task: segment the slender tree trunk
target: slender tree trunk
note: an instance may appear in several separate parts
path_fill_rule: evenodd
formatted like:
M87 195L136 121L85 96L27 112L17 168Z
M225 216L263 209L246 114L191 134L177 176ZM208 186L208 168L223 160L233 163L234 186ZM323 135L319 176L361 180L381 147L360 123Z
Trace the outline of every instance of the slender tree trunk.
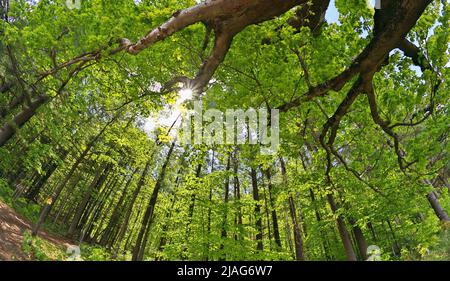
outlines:
M359 250L360 256L362 260L367 260L367 243L363 233L361 229L356 223L353 218L349 218L349 223L351 224L353 233Z
M435 192L433 191L427 195L427 198L437 217L438 217L441 222L445 222L450 223L450 219L447 213L442 207Z
M128 227L131 216L130 216L132 212L130 212L128 217L125 217L123 225L119 232L117 240L117 245L114 250L113 253L112 257L114 260L117 256L120 250L120 246L125 236L126 231ZM142 207L144 204L144 198L142 198L138 204L136 204L137 208L137 212L135 220L133 221L130 233L125 241L123 249L125 250L129 248L129 244L133 235L133 234L141 213ZM130 208L131 208L135 205L133 204L129 204Z
M289 194L288 200L291 219L293 227L294 236L295 250L295 254L296 260L300 261L304 261L305 259L304 249L303 245L302 230L299 222L297 217L297 213L294 201L292 194ZM284 184L286 189L288 188L288 181L286 168L285 164L284 159L280 157L281 170Z
M173 142L166 157L166 159L162 167L158 178L156 182L147 208L143 219L142 224L133 252L132 261L139 261L143 260L145 250L150 229L153 219L154 210L156 205L159 192L165 178L166 170L170 160L173 151L175 146L175 142Z
M352 261L356 261L357 259L352 245L351 238L347 230L345 225L344 218L340 215L339 214L336 220L338 227L339 232L344 248L347 258L347 260ZM330 194L328 194L327 197L330 207L334 215L335 214L336 214L338 209L335 203L333 196Z
M58 166L55 162L51 162L47 168L45 174L37 180L35 184L27 191L26 198L29 200L37 202L37 198L41 190Z
M93 214L90 219L86 233L88 234L88 238L90 242L97 243L98 236L101 232L105 218L109 215L112 204L108 204L108 199L111 198L111 194L112 194L117 190L117 186L119 182L119 176L118 175L110 177L112 178L99 193L100 196L97 199L93 204ZM83 225L81 223L81 228Z
M40 95L33 101L27 105L22 108L22 109L11 121L4 124L3 128L0 129L0 147L6 144L6 142L14 136L17 130L22 127L29 120L34 116L38 108L45 103L46 103L49 98L47 95Z
M267 229L268 229L267 233L269 244L270 250L272 250L272 236L270 215L270 210L269 203L267 198L266 189L263 190L264 200L264 206L266 218L267 224ZM263 174L262 177L263 179ZM264 181L263 184L264 186Z
M84 152L80 155L72 166L67 175L59 182L50 198L45 202L43 208L42 206L41 212L39 218L37 222L33 228L32 235L35 236L37 235L40 227L44 222L51 210L51 209L61 193L63 189L74 173L83 160L87 153L91 147L87 147Z
M229 190L230 181L228 172L229 174L231 163L231 153L228 157L228 159L226 169L226 178L224 188L224 208L222 218L221 239L221 243L220 247L221 255L219 259L221 261L225 261L226 259L226 255L223 250L224 250L224 242L227 238L228 213Z
M89 200L91 197L94 190L99 190L106 179L110 167L109 165L105 167L99 167L95 176L88 188L84 193L82 199L77 208L71 224L67 233L68 236L73 236L77 228L80 219L85 210Z
M234 165L233 169L234 173L234 196L237 203L237 212L236 216L235 223L236 224L238 233L235 234L235 240L241 240L242 238L242 226L243 224L241 204L241 190L238 172L239 165L237 157L238 157L237 151L236 150L234 157Z
M166 212L166 214L164 222L162 229L162 234L159 243L158 248L158 252L161 253L163 252L164 248L167 243L167 232L169 229L169 223L170 219L173 215L175 203L177 199L176 194L174 194L171 199L171 202L170 207ZM158 257L157 257L154 259L157 261L162 259Z
M320 232L322 235L322 239L321 240L324 253L327 260L332 260L332 256L331 258L330 253L329 241L327 236L325 232L321 229L320 228ZM314 194L313 190L311 188L309 189L311 201L313 203L314 207L315 214L317 223L320 224L322 223L321 215L319 210L317 206L317 201Z
M75 188L79 182L81 178L81 173L77 173L73 179L71 181L68 187L67 188L67 194L66 196L60 205L60 210L54 218L53 223L56 223L61 215L63 210L68 204L71 198L72 192ZM74 212L67 212L62 219L61 222L63 225L67 224L70 217L70 215ZM70 206L68 209L71 210Z
M270 202L272 220L274 236L275 242L278 248L278 250L282 250L281 240L279 231L278 220L276 210L275 202L273 192L273 188L270 170L266 168L265 173L266 177L268 181L269 203Z
M211 209L212 201L212 187L210 187L209 190L208 202L209 202L207 218L207 242L205 243L206 253L204 256L204 260L207 261L209 260L210 246L211 225L212 207ZM214 171L214 167L215 155L214 149L212 152L211 169L211 173L215 172Z
M396 237L394 229L393 229L391 224L389 220L386 221L392 237L393 239L393 252L395 256L399 257L401 254L401 248Z
M34 226L32 231L32 235L35 236L38 234L39 229L44 222L51 210L55 202L59 197L62 191L78 167L84 160L88 153L110 125L120 116L116 115L109 121L86 147L82 153L77 159L66 176L64 178L56 187L51 196L47 201L41 210L39 218L37 222Z
M108 195L104 197L104 203L102 209L100 209L99 213L101 214L100 219L100 223L99 223L96 231L93 236L93 241L98 242L98 244L102 245L102 244L99 240L100 236L108 238L108 235L105 236L106 232L108 229L108 225L105 226L107 227L103 227L103 226L109 217L110 219L111 209L115 206L116 206L114 201L113 199L116 194L118 189L123 185L124 177L120 182L118 178L117 178L113 185L111 186L113 186L111 190ZM106 209L103 207L107 205Z
M263 251L263 240L262 242L263 234L262 216L261 212L260 199L258 186L257 175L256 171L252 166L250 172L252 184L253 194L253 199L255 202L255 208L254 212L255 218L255 223L257 231L256 238L255 236L257 243L257 251Z
M289 251L293 258L295 259L295 252L292 240L292 229L289 222L288 213L288 208L284 206L283 207L284 218L285 228L286 238Z
M292 222L294 235L295 251L296 260L301 261L305 261L305 257L303 243L302 232L301 227L299 223L297 218L295 204L292 196L289 196L288 200L289 202L289 207L291 219Z
M190 231L190 226L192 222L195 204L196 196L196 191L194 190L191 196L191 201L188 210L188 218L187 229L187 233L191 232ZM199 179L201 174L202 166L203 165L199 164L196 169L196 178Z
M124 218L122 226L119 231L118 238L119 243L115 249L113 253L113 256L117 256L120 247L120 243L124 238L128 227L132 212L134 208L133 208L140 192L145 183L145 180L153 160L151 156L150 158L147 162L143 170L140 178L136 188L133 193L129 201L128 207L126 212Z
M94 238L94 230L97 231L100 225L96 226L95 222L97 222L101 216L101 212L103 209L106 203L103 198L107 197L110 193L112 189L108 183L105 188L100 192L97 199L92 201L91 206L87 207L81 220L79 224L81 232L80 243L84 241L91 243L95 243Z
M308 236L307 231L307 227L305 218L301 207L300 205L297 211L297 215L299 219L299 224L300 228L302 231L302 236L306 237ZM298 193L297 192L294 198L292 195L294 202L300 202Z
M372 222L368 222L367 225L368 228L371 234L373 241L377 241L378 240L377 237L374 227Z
M128 190L130 186L137 171L138 170L134 170L126 183L118 202L117 203L110 220L108 224L107 229L105 233L102 237L100 241L100 245L106 245L108 240L109 235L112 233L119 220L121 212L123 212L123 211L126 206L124 203Z

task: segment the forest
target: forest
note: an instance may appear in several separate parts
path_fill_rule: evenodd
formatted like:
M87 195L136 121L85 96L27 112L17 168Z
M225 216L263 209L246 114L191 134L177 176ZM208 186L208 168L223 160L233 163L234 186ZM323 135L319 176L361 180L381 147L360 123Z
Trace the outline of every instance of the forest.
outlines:
M19 0L0 0L0 260L60 261L65 260L114 261L450 261L450 80L450 1L444 0ZM200 122L206 129L199 133L181 117L199 108L206 112ZM242 115L226 120L217 114L232 110ZM222 127L231 126L233 133L229 139ZM253 135L251 129L259 124L261 129ZM192 136L198 141L185 141Z

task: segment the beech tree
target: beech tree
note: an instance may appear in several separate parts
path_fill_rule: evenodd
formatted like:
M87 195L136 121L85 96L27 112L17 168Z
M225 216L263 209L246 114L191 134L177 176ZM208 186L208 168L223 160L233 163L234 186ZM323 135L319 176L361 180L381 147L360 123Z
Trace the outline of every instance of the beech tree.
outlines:
M381 0L380 10L364 0L186 0L130 1L82 0L79 9L67 6L63 1L0 0L0 198L33 221L33 236L39 236L40 229L56 230L83 247L99 247L108 259L145 260L368 260L368 246L375 245L381 249L382 260L449 259L441 252L448 238L445 230L449 224L449 112L450 7L448 1L428 0ZM203 108L216 110L264 108L280 111L280 145L272 155L260 153L261 144L184 144L179 124L181 113L194 107L193 101L202 101ZM249 133L251 120L245 120L247 127L237 134Z

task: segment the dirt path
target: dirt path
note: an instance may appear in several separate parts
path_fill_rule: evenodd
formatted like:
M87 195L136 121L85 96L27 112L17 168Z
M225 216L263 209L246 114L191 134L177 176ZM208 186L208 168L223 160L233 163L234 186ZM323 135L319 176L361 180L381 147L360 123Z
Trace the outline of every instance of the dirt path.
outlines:
M4 203L0 201L0 261L5 260L9 261L14 260L29 260L29 257L22 251L23 235L26 230L31 230L32 225L27 219L20 215ZM39 237L43 238L56 245L66 248L71 245L70 241L66 239L44 231L39 231Z

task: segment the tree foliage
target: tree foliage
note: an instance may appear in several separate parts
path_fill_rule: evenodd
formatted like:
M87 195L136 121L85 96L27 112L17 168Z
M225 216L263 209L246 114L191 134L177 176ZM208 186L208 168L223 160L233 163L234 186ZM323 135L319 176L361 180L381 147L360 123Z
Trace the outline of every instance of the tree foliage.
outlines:
M88 259L188 260L364 260L368 258L367 247L374 244L381 249L383 260L448 259L449 192L450 6L448 1L382 0L382 10L375 10L364 1L189 0L181 1L81 0L81 9L69 9L63 0L0 0L0 121L0 198L26 214L35 223L34 236L42 226L53 229L86 246ZM156 124L158 112L175 107L180 88L191 88L204 107L217 109L266 107L281 110L280 131L281 144L277 155L262 155L253 145L182 145L172 126ZM339 20L331 23L325 16L332 3L337 9Z

